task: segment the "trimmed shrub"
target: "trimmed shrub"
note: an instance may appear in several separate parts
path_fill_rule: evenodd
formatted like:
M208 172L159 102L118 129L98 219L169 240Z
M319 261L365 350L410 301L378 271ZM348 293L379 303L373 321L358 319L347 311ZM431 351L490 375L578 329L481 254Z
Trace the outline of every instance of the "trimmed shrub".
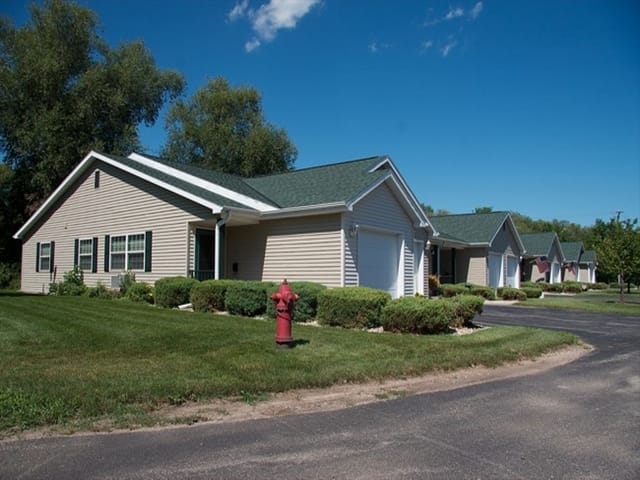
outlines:
M552 284L547 284L546 289L543 291L547 292L556 293L560 293L564 290L562 284L558 283L554 283Z
M153 294L153 288L148 284L144 282L134 282L129 285L124 296L126 298L132 301L137 302L142 302L153 303L154 299Z
M514 288L500 287L497 291L498 296L504 300L511 300L526 301L527 297L526 293L520 289Z
M191 289L198 283L197 279L179 276L177 277L168 277L160 279L155 282L155 305L167 308L175 308L181 305L189 302Z
M466 284L442 284L441 286L442 296L448 298L468 293L469 289Z
M591 288L595 290L605 290L609 289L609 285L607 283L603 282L598 282L594 284L591 284Z
M225 310L225 298L228 287L238 281L222 279L223 280L209 280L203 281L193 287L190 296L190 300L195 311L204 312L222 311Z
M341 287L322 291L318 295L317 319L321 325L340 326L346 328L373 328L381 325L381 310L391 300L391 296L388 292L364 287Z
M231 314L251 317L265 314L267 306L267 291L275 285L271 282L249 281L236 281L228 285L225 296L225 309Z
M480 296L487 300L495 300L496 296L495 297L495 292L493 288L487 286L471 285L467 293L474 296Z
M583 286L581 282L573 281L566 281L562 283L562 291L565 293L581 293L583 290Z
M111 299L115 299L119 297L119 291L110 289L103 285L99 281L96 287L91 287L87 288L86 295L89 297L94 298Z
M486 298L475 295L460 295L451 299L455 308L455 317L450 324L451 327L457 328L464 325L469 325L476 314L481 314L483 310L483 306Z
M522 287L521 290L526 294L527 298L539 298L542 294L543 290L541 288L535 287Z
M447 331L449 326L455 319L456 303L451 299L435 299L431 300L417 297L405 297L393 300L382 308L381 315L382 325L385 331L418 334L426 334L441 333Z
M288 282L293 292L299 296L295 304L295 308L293 317L293 321L300 322L305 322L310 321L316 318L317 314L318 295L327 288L323 285L318 283L303 281ZM275 306L275 302L271 300L271 294L276 293L281 285L277 284L267 291L267 317L271 318L275 318L276 314Z

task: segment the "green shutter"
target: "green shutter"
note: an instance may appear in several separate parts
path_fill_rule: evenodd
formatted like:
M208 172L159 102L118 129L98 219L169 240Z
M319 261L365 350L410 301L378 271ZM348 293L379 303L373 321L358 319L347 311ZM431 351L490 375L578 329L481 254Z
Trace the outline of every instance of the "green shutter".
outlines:
M79 244L79 239L75 238L77 239L74 239L74 252L73 265L74 267L78 266L78 262Z
M50 267L49 272L52 273L54 272L54 263L55 247L55 243L56 242L52 241L50 243Z
M152 231L145 231L145 259L144 272L151 272L152 264Z
M34 271L39 272L40 270L40 242L37 242L36 245L36 270Z
M97 251L98 249L98 239L97 237L93 237L92 242L93 253L92 266L92 273L97 273L98 255Z
M109 235L105 235L104 256L104 272L109 272L109 266L110 246L110 237Z

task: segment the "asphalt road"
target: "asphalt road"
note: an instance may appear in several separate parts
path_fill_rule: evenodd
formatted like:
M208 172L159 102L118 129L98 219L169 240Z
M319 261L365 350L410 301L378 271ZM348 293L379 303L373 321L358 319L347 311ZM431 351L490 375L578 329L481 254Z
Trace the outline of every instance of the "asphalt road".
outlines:
M228 424L203 425L155 431L64 437L0 443L0 479L251 479L255 478L304 479L602 479L640 479L640 317L625 317L511 307L487 307L480 321L486 324L527 324L573 331L597 350L575 362L536 375L498 381L443 392L407 397L338 411Z

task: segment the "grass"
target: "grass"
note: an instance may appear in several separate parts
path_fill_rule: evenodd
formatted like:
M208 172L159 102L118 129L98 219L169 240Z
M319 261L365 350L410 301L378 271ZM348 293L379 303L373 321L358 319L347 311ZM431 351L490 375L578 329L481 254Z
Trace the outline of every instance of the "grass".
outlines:
M584 311L594 313L640 316L640 303L637 292L632 291L631 294L624 293L625 302L619 302L619 292L610 290L602 291L590 291L581 293L574 296L560 297L562 296L549 296L544 298L534 299L527 299L526 302L519 302L518 305L530 307L563 309Z
M301 340L295 348L283 351L275 348L273 322L229 316L217 316L163 309L122 301L72 297L32 296L0 293L0 436L43 426L55 426L70 430L124 428L153 424L157 419L153 414L161 407L218 398L231 397L251 404L268 397L270 393L309 387L323 387L338 383L411 376L437 370L450 370L475 365L495 366L508 361L532 357L577 341L572 334L519 327L494 328L464 336L419 336L384 334L294 325L294 337Z

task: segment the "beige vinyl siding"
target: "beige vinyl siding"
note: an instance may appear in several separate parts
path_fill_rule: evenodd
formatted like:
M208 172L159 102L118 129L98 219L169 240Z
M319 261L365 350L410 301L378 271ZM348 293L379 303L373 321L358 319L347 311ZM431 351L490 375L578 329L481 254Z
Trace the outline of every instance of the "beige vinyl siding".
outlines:
M456 283L468 282L478 285L488 285L486 258L486 249L482 248L473 248L471 249L461 249L456 251Z
M235 279L258 280L280 282L285 278L291 281L313 281L332 287L341 286L341 253L342 235L339 214L265 221L257 225L230 227L226 228L226 277ZM237 272L233 272L234 263L237 267Z
M387 184L381 184L355 205L352 212L344 214L343 225L346 233L345 238L345 271L344 278L345 286L353 286L358 285L357 265L357 231L354 236L349 235L351 227L357 225L361 228L372 228L398 234L402 240L401 263L400 268L401 274L401 290L404 295L412 295L414 288L413 274L414 270L414 239L416 231L411 219L402 207L400 201ZM417 239L424 239L422 232Z
M152 272L135 272L137 281L153 282L161 277L187 274L188 248L188 222L212 218L211 212L205 208L109 165L96 161L95 168L91 168L69 189L67 193L32 230L23 243L22 290L29 292L48 292L48 284L53 280L61 281L63 273L73 268L74 239L98 237L97 273L84 272L84 280L87 285L94 286L99 282L111 286L111 277L117 275L117 271L104 272L105 235L119 235L152 232ZM58 274L55 279L45 272L35 273L36 242L55 241L55 266ZM94 173L96 168L101 171L99 188L94 188Z

